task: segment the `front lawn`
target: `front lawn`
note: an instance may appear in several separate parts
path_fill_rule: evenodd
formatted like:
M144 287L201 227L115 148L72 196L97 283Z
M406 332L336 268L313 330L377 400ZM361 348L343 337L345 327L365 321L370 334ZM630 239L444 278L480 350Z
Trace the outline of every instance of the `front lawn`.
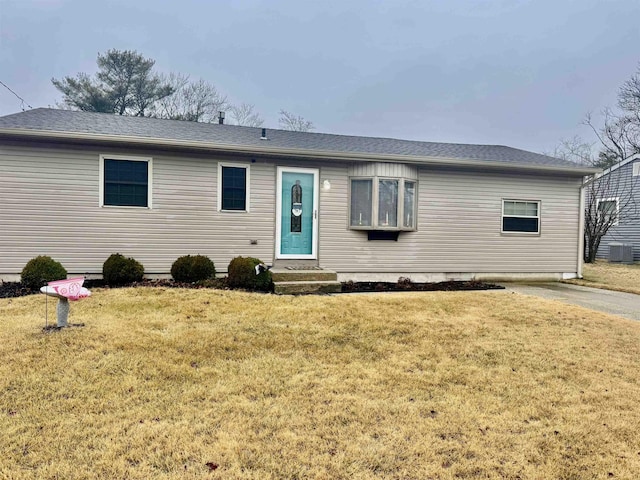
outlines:
M507 292L450 292L290 297L225 291L139 288L94 291L94 297L72 304L70 322L84 322L86 327L44 333L44 297L37 295L0 301L0 478L74 479L225 478L269 479L292 478L344 479L553 478L636 478L640 468L640 324L572 306Z
M636 263L632 265L613 263L601 260L599 260L594 263L583 265L583 279L576 279L567 281L567 283L619 291L631 293L640 294L640 264Z

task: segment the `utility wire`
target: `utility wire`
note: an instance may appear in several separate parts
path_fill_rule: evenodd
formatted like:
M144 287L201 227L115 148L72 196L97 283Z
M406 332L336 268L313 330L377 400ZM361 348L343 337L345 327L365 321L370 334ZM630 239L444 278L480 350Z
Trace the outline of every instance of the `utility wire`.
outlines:
M33 109L34 108L30 105L21 97L9 87L4 83L0 80L0 84L6 88L8 90L21 101L21 108L24 113L25 109L24 107L26 105L29 109Z

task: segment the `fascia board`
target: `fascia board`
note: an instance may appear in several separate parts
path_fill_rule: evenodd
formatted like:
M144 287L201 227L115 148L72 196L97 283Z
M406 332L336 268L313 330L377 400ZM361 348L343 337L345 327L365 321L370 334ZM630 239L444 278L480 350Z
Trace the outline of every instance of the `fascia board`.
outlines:
M600 177L608 174L622 167L635 160L636 160L640 159L640 154L634 154L626 159L621 161L614 165L606 169L600 173L596 175L596 178L600 178Z

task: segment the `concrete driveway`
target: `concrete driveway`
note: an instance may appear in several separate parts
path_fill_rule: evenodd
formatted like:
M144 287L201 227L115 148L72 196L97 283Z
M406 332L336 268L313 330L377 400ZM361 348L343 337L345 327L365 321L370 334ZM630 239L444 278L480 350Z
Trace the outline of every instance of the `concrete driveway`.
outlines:
M640 320L640 295L599 289L568 284L551 282L547 283L524 284L518 283L501 283L507 290L523 294L537 296L547 299L557 300L569 304L577 305L601 312L617 315L634 320Z

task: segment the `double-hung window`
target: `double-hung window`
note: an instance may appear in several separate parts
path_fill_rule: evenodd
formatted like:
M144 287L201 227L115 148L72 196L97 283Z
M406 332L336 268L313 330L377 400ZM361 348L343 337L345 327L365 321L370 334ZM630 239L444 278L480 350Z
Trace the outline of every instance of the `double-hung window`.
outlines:
M502 233L515 233L540 234L540 201L522 200L517 200L503 199L502 224Z
M225 211L240 211L245 212L249 211L249 165L237 164L230 164L218 163L218 210Z
M152 162L151 158L117 156L111 156L101 155L100 160L100 206L118 206L151 208Z
M403 178L389 178L374 176L363 178L350 178L350 219L349 224L352 229L378 230L416 230L416 191L417 181Z

